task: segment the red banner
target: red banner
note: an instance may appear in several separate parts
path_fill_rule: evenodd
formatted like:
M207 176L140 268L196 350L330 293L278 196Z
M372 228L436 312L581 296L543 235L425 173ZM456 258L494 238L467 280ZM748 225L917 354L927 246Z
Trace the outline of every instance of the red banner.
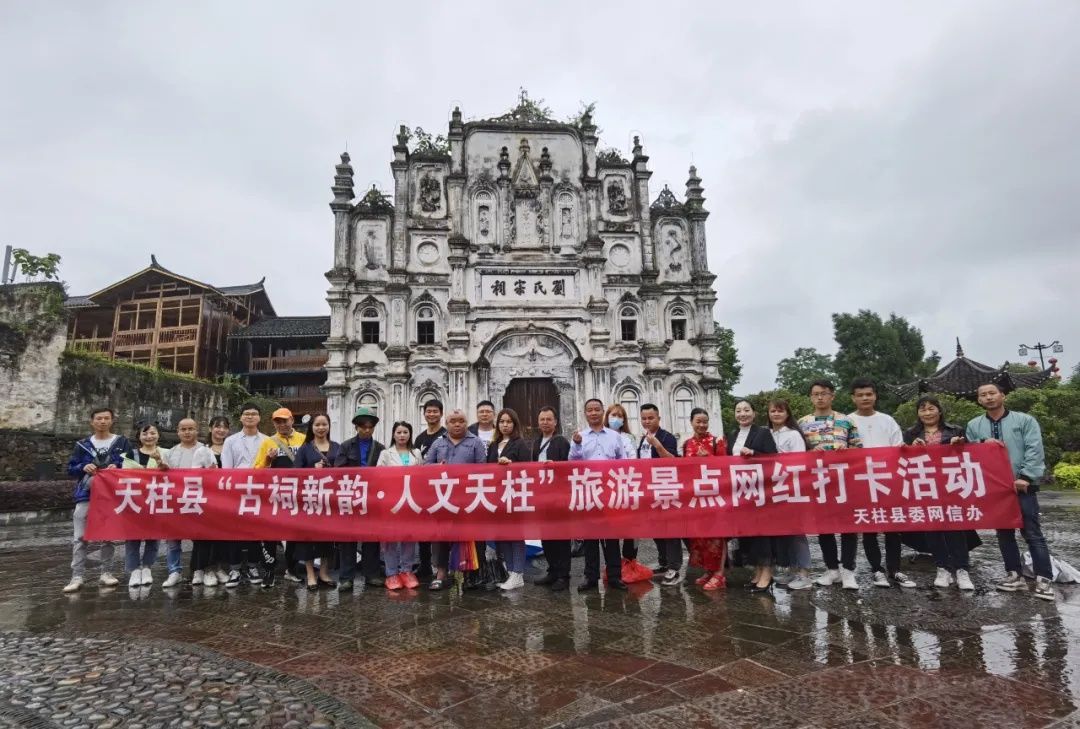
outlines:
M86 535L89 540L176 538L215 540L375 541L431 541L608 538L722 537L832 533L1020 528L1021 520L1006 449L994 443L957 446L859 449L752 457L527 463L509 465L445 465L343 469L217 470L106 470L95 476Z

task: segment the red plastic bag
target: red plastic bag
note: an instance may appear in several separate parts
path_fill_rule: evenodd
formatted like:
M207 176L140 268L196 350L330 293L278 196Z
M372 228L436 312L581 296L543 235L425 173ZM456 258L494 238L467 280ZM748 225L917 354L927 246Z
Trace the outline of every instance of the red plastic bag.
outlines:
M654 573L651 569L645 566L635 559L624 558L621 561L621 578L624 583L630 583L647 581L652 579ZM607 570L605 566L603 573L603 580L606 584L608 580Z

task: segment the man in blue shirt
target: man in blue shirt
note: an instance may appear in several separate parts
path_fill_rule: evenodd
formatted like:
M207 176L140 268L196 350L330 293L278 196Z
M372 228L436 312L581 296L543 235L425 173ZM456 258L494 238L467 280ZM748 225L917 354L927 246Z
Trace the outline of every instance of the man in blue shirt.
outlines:
M469 431L465 413L459 409L453 409L446 417L446 434L431 445L425 456L425 464L483 464L487 462L487 446L483 440ZM450 543L432 543L432 560L436 575L428 587L431 591L441 590L446 586Z
M604 403L597 399L589 399L585 405L585 415L587 427L573 434L569 457L571 461L578 460L594 461L634 459L635 455L629 448L619 432L604 426ZM608 577L608 587L626 590L626 585L621 579L621 562L620 543L618 539L592 540L584 541L585 569L585 582L578 587L579 592L597 589L600 575L599 558L602 545Z
M359 407L352 421L356 431L356 436L343 442L334 466L339 468L344 467L372 467L376 465L384 446L373 438L374 429L379 419L372 410L366 407ZM361 556L361 567L366 585L381 586L385 583L380 563L380 546L378 541L367 541L360 544ZM339 592L352 592L356 568L357 542L338 543L340 565L338 587Z
M1034 418L1027 414L1009 411L1005 407L1005 393L997 383L980 385L977 392L978 402L986 411L985 415L971 420L966 427L966 437L968 441L996 443L1006 447L1014 473L1014 484L1023 520L1022 533L1028 545L1036 578L1034 594L1038 598L1053 601L1056 596L1051 585L1052 573L1049 551L1041 529L1037 494L1039 480L1045 473L1044 452L1040 426ZM997 587L1000 591L1013 592L1029 589L1021 571L1021 559L1014 529L997 530L999 545L1007 573L1006 577Z

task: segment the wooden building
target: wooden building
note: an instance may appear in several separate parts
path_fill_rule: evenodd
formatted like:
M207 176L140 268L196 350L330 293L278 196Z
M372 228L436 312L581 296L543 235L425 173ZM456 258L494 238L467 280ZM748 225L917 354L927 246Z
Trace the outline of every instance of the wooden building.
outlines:
M998 384L1006 393L1021 388L1039 388L1056 374L1056 364L1051 359L1052 367L1043 370L1033 369L1029 372L1011 372L1008 363L994 367L966 358L958 338L956 348L956 359L943 366L932 375L913 382L897 385L892 388L902 400L914 399L925 393L943 393L976 401L979 386L987 384Z
M303 415L326 411L327 399L321 388L326 379L325 365L329 356L323 344L330 334L330 316L268 317L230 334L231 372L238 375L250 393L264 395L279 402L291 410L299 421Z
M261 281L253 284L237 286L215 286L190 279L165 268L152 256L148 267L91 295L69 297L64 305L69 310L68 349L101 352L111 358L211 379L227 372L229 335L235 329L248 326L276 314Z

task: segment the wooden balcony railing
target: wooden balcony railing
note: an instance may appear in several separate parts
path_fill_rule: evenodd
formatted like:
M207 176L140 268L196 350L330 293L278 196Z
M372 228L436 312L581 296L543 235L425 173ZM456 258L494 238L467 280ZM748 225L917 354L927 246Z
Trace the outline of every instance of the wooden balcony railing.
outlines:
M265 357L251 357L249 371L276 371L299 370L317 370L322 368L328 360L328 352L314 356L287 356Z
M172 345L186 343L195 343L198 338L198 326L180 326L155 329L124 331L115 334L114 349L147 348L156 345Z
M198 326L185 326L181 327L172 327L159 329L157 339L158 344L171 344L191 342L196 342L198 338Z
M138 347L147 348L152 346L154 338L155 330L141 330L137 331L127 331L117 333L114 338L114 349L120 349L133 348Z
M110 353L112 338L88 338L69 340L67 344L67 349L75 351Z

